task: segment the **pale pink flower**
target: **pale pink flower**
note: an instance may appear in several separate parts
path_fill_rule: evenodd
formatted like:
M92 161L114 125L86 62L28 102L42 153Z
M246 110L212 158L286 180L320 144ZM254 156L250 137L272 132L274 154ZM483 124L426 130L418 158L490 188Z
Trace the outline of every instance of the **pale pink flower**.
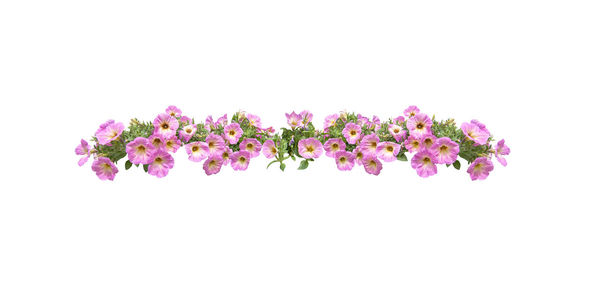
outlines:
M404 116L400 115L393 119L394 123L398 125L401 125L405 120Z
M397 142L399 142L405 139L406 137L406 131L402 129L402 127L398 125L394 124L392 124L388 127L388 131L396 141Z
M118 169L110 159L106 157L99 157L95 159L92 165L92 169L101 180L114 180L115 175L118 173Z
M162 113L157 116L153 122L154 128L154 133L163 137L170 137L176 134L176 130L179 128L179 123L177 119L166 113Z
M450 164L456 161L460 149L458 144L447 137L438 138L435 144L431 149L432 154L436 157L437 163L444 164Z
M312 113L306 110L305 110L301 112L300 111L301 121L302 125L305 126L312 121L313 115Z
M427 133L428 134L424 134L421 138L421 144L424 149L430 150L434 145L437 139L433 134Z
M324 145L324 148L328 157L335 157L336 152L340 151L345 150L346 146L342 139L337 138L334 138L327 140Z
M246 117L248 120L250 125L257 128L261 128L261 118L256 115L251 114L247 114Z
M152 145L156 150L165 148L164 147L164 138L159 135L155 134L152 134L148 139Z
M377 147L380 140L378 136L374 133L373 133L363 137L360 142L359 147L362 153L366 155L370 155L375 156L377 155Z
M363 153L360 149L360 147L356 147L353 151L352 153L354 154L355 158L355 163L359 165L362 165L362 159L364 158L364 154Z
M239 140L240 138L243 134L243 130L238 123L232 123L224 127L224 131L223 136L230 144L236 144Z
M148 174L153 175L159 178L165 177L168 173L170 169L174 167L174 160L172 156L167 152L163 150L159 150L155 152L152 160L148 166Z
M437 168L435 164L437 162L435 156L430 151L425 150L420 152L413 156L411 163L412 168L416 170L418 175L425 178L437 174Z
M354 123L350 122L345 125L345 127L342 132L344 136L349 144L356 144L358 140L359 140L361 136L362 130L360 126Z
M223 166L227 166L229 164L230 160L230 156L231 156L233 152L229 147L225 147L224 150L221 155L223 162Z
M382 164L375 156L371 155L365 155L362 159L362 163L364 168L367 173L374 175L379 175L382 168Z
M466 123L466 122L461 125L461 128L463 132L467 139L474 141L475 145L482 145L487 144L488 139L490 135L480 128L477 124L473 123Z
M170 105L172 106L167 107L166 111L165 109L166 114L167 114L173 117L180 117L182 113L182 111L178 108L176 106Z
M164 139L164 149L168 152L175 153L179 149L181 145L181 141L174 135Z
M421 151L423 147L422 148L421 140L420 138L412 135L411 134L405 142L404 145L406 148L410 153L417 152Z
M355 156L353 153L343 150L335 152L335 158L336 164L338 169L342 171L350 170L353 168L355 160Z
M231 165L234 170L246 170L248 167L251 158L251 154L248 151L242 150L235 152L231 155Z
M409 106L408 108L404 110L404 114L407 118L411 118L419 113L420 113L420 111L418 107L414 106Z
M209 154L212 155L219 155L220 157L221 153L225 150L225 143L222 137L218 135L211 133L206 137L206 142L209 148Z
M81 166L85 164L88 160L90 156L90 151L89 147L88 142L83 139L81 139L80 145L76 146L75 153L78 155L82 155L83 157L78 161L78 165Z
M273 158L276 156L278 151L273 140L266 140L264 144L262 146L262 152L265 157L269 159L272 158Z
M469 167L467 171L469 173L472 180L482 180L487 178L489 174L494 168L491 160L485 157L478 157Z
M337 114L333 114L328 116L325 118L324 126L324 129L328 129L329 127L334 126L336 122L339 117L339 115Z
M425 114L419 113L412 117L407 120L406 125L411 135L422 136L426 134L431 133L431 127L433 124L432 120Z
M484 124L475 119L471 120L471 124L472 123L476 125L484 132L489 135L490 135L490 133L489 131Z
M225 114L222 116L218 119L217 118L216 125L224 126L228 124L228 119L227 114Z
M185 142L188 142L193 135L196 134L197 130L197 126L194 124L188 124L183 127L182 130L179 131L179 135L181 139Z
M383 160L383 161L390 162L397 160L397 156L401 148L399 144L391 142L382 142L377 145L376 149L376 153L377 157Z
M126 151L128 155L128 159L131 163L136 164L148 164L152 160L154 153L156 149L148 139L141 137L137 137L126 145Z
M219 172L223 164L223 160L220 154L218 155L213 155L211 156L204 162L203 167L204 170L207 175L211 175L215 174Z
M248 138L243 140L240 144L240 150L244 150L248 151L251 155L252 158L256 157L260 155L261 148L261 144L257 139L253 138Z
M96 133L96 137L100 145L106 145L120 137L124 129L124 126L122 122L115 123L111 120L106 123L100 126L100 129Z
M298 142L298 149L300 156L307 159L312 158L317 158L321 156L323 151L323 147L321 143L318 139L314 138L306 138L308 139L303 139Z
M507 166L507 162L503 155L509 155L510 153L510 149L509 147L505 145L505 140L503 139L498 142L494 151L495 155L497 159L503 166Z
M302 125L302 116L293 112L290 114L286 113L287 122L290 126L293 129Z
M189 156L189 160L196 162L199 162L205 159L209 156L209 147L207 143L203 142L193 142L185 145L186 152Z

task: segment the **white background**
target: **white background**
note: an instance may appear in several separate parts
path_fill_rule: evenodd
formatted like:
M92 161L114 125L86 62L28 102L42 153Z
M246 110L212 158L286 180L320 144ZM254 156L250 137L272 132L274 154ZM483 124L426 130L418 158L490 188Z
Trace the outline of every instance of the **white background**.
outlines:
M239 1L9 1L0 2L0 96L3 114L0 217L0 299L600 299L600 272L597 111L591 105L599 99L599 11L592 1ZM200 164L188 161L183 151L176 154L175 167L164 180L145 175L140 169L120 170L114 182L98 181L89 164L79 169L74 149L80 138L89 138L107 118L126 122L133 117L149 120L171 103L198 119L243 110L261 115L263 122L279 128L285 124L284 112L312 109L318 128L326 115L345 109L384 118L397 116L411 103L440 118L454 117L459 123L477 118L512 149L506 169L499 165L485 182L472 182L466 172L441 167L438 175L424 180L406 163L385 164L381 176L371 176L358 169L348 173L338 172L332 159L322 158L304 171L267 169L264 157L252 161L248 172L235 172L228 168L216 176L206 177Z

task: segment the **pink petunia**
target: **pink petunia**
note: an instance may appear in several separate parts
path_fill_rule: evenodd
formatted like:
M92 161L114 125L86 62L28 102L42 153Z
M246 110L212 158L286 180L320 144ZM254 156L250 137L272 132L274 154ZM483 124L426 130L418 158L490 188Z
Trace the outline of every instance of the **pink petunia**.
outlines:
M482 145L486 144L490 135L481 129L477 124L473 123L466 123L466 122L461 125L461 128L463 132L467 139L472 140L477 145Z
M111 120L112 122L105 125L106 123L100 126L100 129L96 133L96 137L100 145L106 145L120 137L124 129L124 126L122 122L115 123Z
M185 125L179 132L179 135L181 139L185 142L188 142L195 133L196 135L197 130L197 126L194 124L187 124L189 125Z
M243 140L240 144L240 150L244 150L248 151L251 155L252 158L256 157L260 155L261 148L262 146L260 142L256 139L252 138L248 138Z
M435 156L430 151L425 150L420 152L413 156L411 163L412 168L416 170L419 176L425 178L437 174L437 168L435 164L437 162Z
M166 113L161 113L155 118L153 122L154 128L154 134L156 134L166 138L175 135L177 130L179 126L179 123L177 119Z
M380 140L378 136L374 133L373 133L363 137L360 142L359 147L362 153L366 155L371 155L376 156L377 154L377 147Z
M383 160L383 161L390 162L397 160L397 156L401 148L399 144L391 142L382 142L377 145L376 149L376 153L377 157Z
M248 167L251 157L251 156L250 152L243 150L239 150L241 151L234 152L231 156L231 165L234 170L246 170Z
M257 128L261 128L261 126L262 126L260 117L259 117L256 115L251 114L247 114L246 117L248 120L250 125Z
M211 175L215 174L219 172L223 164L222 160L221 155L212 155L205 161L203 165L203 169L205 170L206 175Z
M164 138L159 135L153 134L155 135L151 135L148 139L152 145L153 145L156 150L164 148Z
M450 164L456 161L460 149L458 144L447 137L442 137L437 139L436 143L434 145L431 149L432 154L436 157L437 163L444 164Z
M163 150L157 150L154 154L152 161L148 164L148 174L153 175L159 178L165 177L168 173L170 169L174 167L174 160L172 156L167 152Z
M358 140L359 140L361 136L362 130L360 126L354 123L351 122L346 124L342 132L344 136L349 144L356 144Z
M363 153L360 149L360 147L356 147L353 151L352 153L354 154L355 158L355 163L358 165L362 165L362 159L364 158L364 154Z
M166 114L167 114L173 117L180 117L182 113L182 111L178 108L176 106L170 105L172 106L167 107L166 111L165 109Z
M312 113L306 110L300 112L301 119L301 123L304 127L305 126L312 121L313 115Z
M406 148L410 153L417 152L421 151L422 149L421 139L415 136L411 135L405 142L404 145Z
M472 180L483 180L487 178L489 174L494 168L491 160L485 157L478 157L469 167L467 171L469 173Z
M286 115L288 125L293 129L302 125L302 116L294 112L293 112L290 114L286 113L285 115Z
M206 142L209 148L209 154L212 155L221 155L221 154L225 149L225 143L222 137L218 135L211 133L206 137Z
M273 158L276 156L278 151L273 140L266 140L264 144L262 146L262 152L265 157L269 159L272 158Z
M489 135L490 135L490 133L489 131L484 124L475 119L474 119L470 121L472 122L470 123L472 123L478 126L480 129L481 130Z
M81 166L85 164L88 160L90 156L90 151L89 147L88 142L83 139L81 139L80 144L76 147L75 152L78 155L82 155L83 157L78 161L78 165Z
M333 139L330 139L324 144L324 148L328 157L335 157L336 152L345 150L346 146L342 139L336 138L331 138Z
M115 123L115 121L113 120L107 120L107 121L101 124L95 133L94 137L95 136L97 136L99 132L103 131L106 128L110 125Z
M396 141L397 142L399 142L405 139L406 137L406 131L402 129L402 127L398 125L394 124L392 124L388 127L388 131Z
M355 156L353 153L343 150L335 152L335 158L336 164L338 169L342 171L350 170L353 168L355 161Z
M225 147L225 149L222 153L221 155L223 162L223 166L227 166L228 165L230 161L230 157L233 153L233 152L229 147Z
M404 116L400 115L393 119L393 122L398 125L400 125L405 122L405 120Z
M228 124L228 119L227 114L224 114L224 115L217 119L216 123L217 127L219 125L224 127L225 126Z
M434 145L437 139L433 134L429 133L425 134L421 137L421 144L424 149L430 150Z
M362 163L364 168L367 173L374 175L379 175L382 168L382 164L375 156L371 155L365 155L362 159Z
M106 157L99 157L95 159L92 165L92 169L101 180L114 180L115 175L118 173L118 169L110 159Z
M126 151L128 155L128 159L131 163L136 164L146 164L150 163L153 157L154 153L156 149L148 139L141 137L137 137L126 145Z
M228 141L231 144L236 144L239 140L240 138L243 134L243 130L238 123L232 123L224 127L224 131L223 135L224 139Z
M494 151L495 155L497 159L503 166L507 166L507 162L503 155L509 155L510 153L510 149L509 147L505 145L505 140L503 139L499 141L498 142Z
M431 133L431 127L433 124L432 120L425 114L420 113L407 120L406 125L411 135L422 136L426 134Z
M174 135L164 139L164 148L167 152L176 153L177 151L181 146L181 141Z
M409 106L408 108L404 110L404 114L407 118L411 118L419 113L420 113L420 111L418 107L414 106Z
M339 117L339 115L337 114L333 114L326 117L324 123L324 129L328 129L329 127L334 126Z
M323 147L321 143L318 139L314 138L306 138L308 139L303 139L298 142L298 149L300 156L307 159L312 158L317 158L321 156L323 151Z
M182 116L180 119L180 123L184 125L184 126L187 125L193 124L193 120L190 117L186 116Z
M188 155L189 160L196 162L199 162L205 159L209 156L209 147L207 143L203 142L193 142L185 145L186 152Z

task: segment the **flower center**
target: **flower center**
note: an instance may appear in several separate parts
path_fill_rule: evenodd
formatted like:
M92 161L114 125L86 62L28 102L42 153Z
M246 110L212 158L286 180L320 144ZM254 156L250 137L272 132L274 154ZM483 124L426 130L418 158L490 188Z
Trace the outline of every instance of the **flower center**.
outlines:
M164 129L168 129L169 127L170 126L166 123L163 123L162 128Z
M313 146L310 145L306 147L306 151L309 152L311 152L311 154L314 150Z
M191 150L193 151L191 152L195 152L199 150L199 147L197 146L193 146Z
M138 151L140 152L144 152L146 150L145 146L141 145L140 144L137 148Z
M429 157L425 157L424 159L423 157L423 162L427 164L431 162L431 159Z
M386 148L388 152L393 152L394 148L391 146L389 146Z
M244 163L246 160L246 158L242 156L243 157L239 157L238 161L242 163Z
M186 129L186 133L191 134L192 130L193 129L190 128Z
M230 136L235 136L236 132L234 130L230 130L229 133Z
M374 168L378 167L377 166L377 164L374 160L370 160L372 161L369 161L369 167Z
M162 158L160 157L156 157L155 160L156 163L161 163L162 162Z
M449 148L445 145L442 145L440 148L440 152L446 152L448 149Z
M343 156L339 158L339 160L342 164L343 163L346 161L346 157L343 157Z
M252 150L254 146L252 143L248 143L250 144L247 144L246 148L250 150Z
M351 130L350 133L350 135L355 136L357 133L357 131L353 130Z
M417 130L418 129L423 129L424 125L425 124L419 123L416 125Z
M332 144L332 149L335 150L339 149L339 145L337 143L333 143L335 144Z

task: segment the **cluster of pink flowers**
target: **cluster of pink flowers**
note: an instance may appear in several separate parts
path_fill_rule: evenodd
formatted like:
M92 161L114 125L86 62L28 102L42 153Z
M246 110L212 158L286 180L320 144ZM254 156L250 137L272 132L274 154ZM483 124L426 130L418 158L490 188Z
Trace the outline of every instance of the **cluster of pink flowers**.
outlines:
M312 161L324 155L332 158L340 171L350 171L357 165L362 166L368 174L379 175L385 162L408 159L406 153L414 154L409 162L419 176L428 177L437 174L439 165L452 165L460 169L459 157L466 159L470 164L467 171L473 181L485 179L494 168L491 158L495 156L504 167L507 163L505 156L511 152L502 139L494 146L490 145L492 137L485 125L476 120L461 125L459 130L452 120L438 122L414 106L407 107L403 114L385 121L375 116L371 118L344 112L327 116L322 130L316 130L312 124L313 114L308 111L285 113L289 128L278 134L272 127L264 128L259 117L245 112L237 112L230 120L226 114L215 120L209 115L203 123L195 123L194 119L183 115L181 110L174 106L169 106L164 112L157 115L152 123L141 123L134 119L128 130L123 124L110 120L100 125L93 138L95 145L91 146L84 139L75 149L76 154L82 156L77 164L82 165L93 155L92 169L101 180L113 180L119 171L115 164L121 157L127 157L126 168L142 165L147 173L160 178L166 176L174 165L174 155L182 146L191 162L202 162L204 172L208 175L219 173L223 167L229 165L236 171L246 170L251 160L263 154L267 158L280 163L283 171L285 166L283 160L297 156L303 158L304 169Z

